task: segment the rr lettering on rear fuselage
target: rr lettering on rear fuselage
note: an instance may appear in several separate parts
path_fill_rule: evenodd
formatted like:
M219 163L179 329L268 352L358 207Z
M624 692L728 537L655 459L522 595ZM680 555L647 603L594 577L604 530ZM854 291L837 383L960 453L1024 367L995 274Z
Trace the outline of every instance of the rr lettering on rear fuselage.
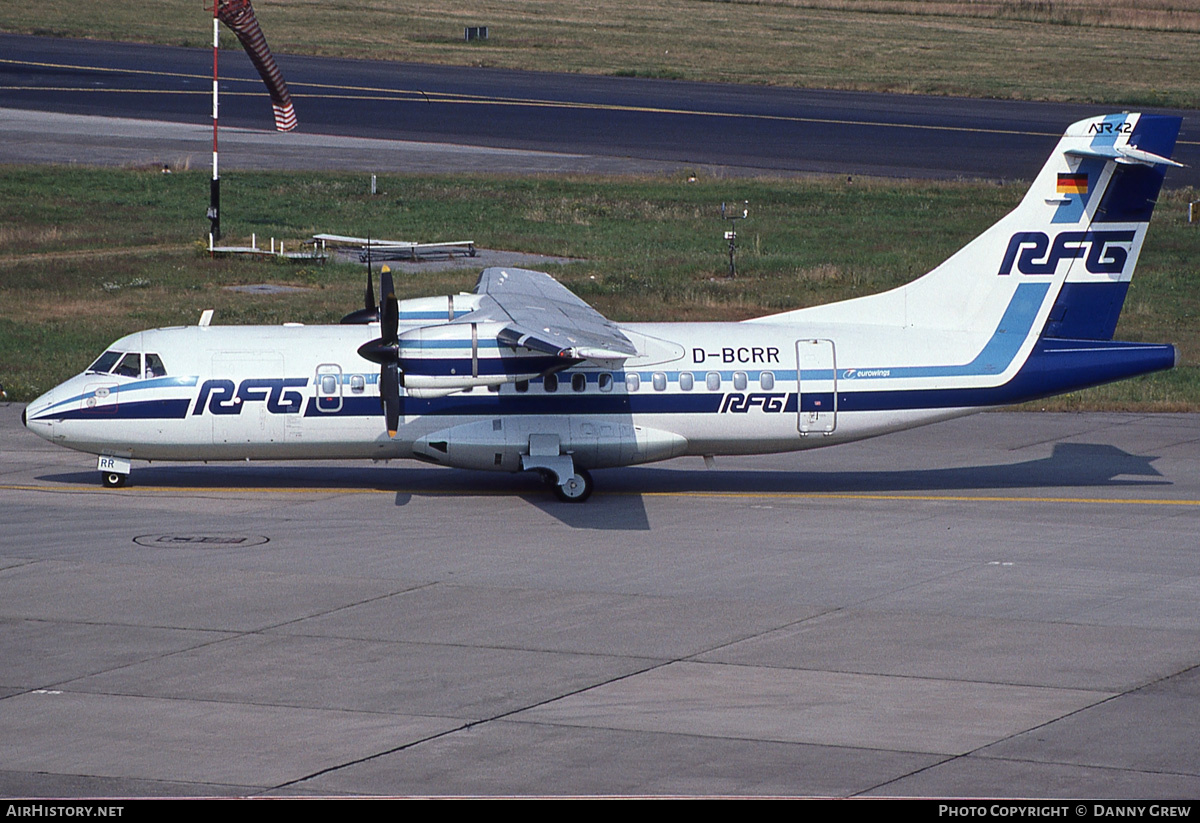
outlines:
M767 413L778 413L783 412L787 395L783 393L730 393L725 395L719 413L747 413L754 408L758 408Z
M242 381L236 390L233 381L225 379L212 379L204 382L200 389L192 414L202 416L206 407L209 413L219 415L239 415L245 403L265 400L267 411L273 414L299 414L303 404L303 395L297 391L283 391L287 388L307 386L307 378L291 378L275 379L249 378Z
M1086 271L1095 274L1120 274L1124 268L1129 254L1128 245L1134 240L1135 232L1131 230L1119 231L1079 231L1061 232L1054 238L1053 245L1045 233L1036 231L1015 233L1011 238L999 272L1000 276L1010 274L1014 264L1020 273L1028 275L1055 275L1059 261L1085 258Z

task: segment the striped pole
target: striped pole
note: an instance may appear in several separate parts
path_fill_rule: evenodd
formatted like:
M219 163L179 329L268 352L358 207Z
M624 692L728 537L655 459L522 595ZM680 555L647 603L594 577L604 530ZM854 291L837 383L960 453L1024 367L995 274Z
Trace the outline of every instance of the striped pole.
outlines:
M218 9L219 0L213 0L213 73L212 96L213 138L212 165L212 177L210 185L210 204L207 215L210 220L210 234L216 240L220 240L219 195L220 185L218 167L218 71L219 27Z

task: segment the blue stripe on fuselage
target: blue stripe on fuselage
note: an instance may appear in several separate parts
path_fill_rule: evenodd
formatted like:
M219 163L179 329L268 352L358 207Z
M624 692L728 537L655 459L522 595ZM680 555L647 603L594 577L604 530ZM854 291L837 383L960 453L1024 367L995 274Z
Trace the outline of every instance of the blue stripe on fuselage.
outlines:
M838 391L837 404L839 413L999 406L1029 400L1170 368L1176 359L1174 346L1109 341L1040 339L1018 374L1005 384L991 387L942 389ZM477 390L435 399L402 398L402 414L440 416L513 415L569 415L716 414L727 392L662 393L650 392L631 394L579 392L512 394ZM54 420L113 420L184 419L192 398L173 399L123 403L94 411L78 409L53 415ZM378 397L344 397L340 411L320 412L311 397L304 413L306 417L375 417L381 415ZM828 391L804 394L802 410L830 410L833 397ZM784 414L796 412L796 394L790 391L781 410Z
M145 401L125 402L88 409L63 410L52 414L41 414L32 420L89 420L93 421L112 420L151 420L184 419L191 404L191 397Z
M866 366L842 370L840 377L850 379L849 371L854 371L854 380L912 378L984 376L1001 374L1008 369L1028 337L1050 287L1049 282L1019 284L995 331L978 355L967 364L940 366ZM803 379L818 380L829 380L833 378L833 369L805 369L802 374ZM876 373L858 376L861 372Z
M109 391L118 393L118 403L121 397L137 391L181 387L195 387L198 382L198 376L174 377L168 376L117 384ZM36 419L65 419L63 415L69 415L74 409L62 409L62 407L79 405L96 396L96 391L92 390L78 394L57 402L38 413ZM96 382L119 379L111 375L99 373L84 373L86 377L94 378ZM63 411L54 412L55 408Z

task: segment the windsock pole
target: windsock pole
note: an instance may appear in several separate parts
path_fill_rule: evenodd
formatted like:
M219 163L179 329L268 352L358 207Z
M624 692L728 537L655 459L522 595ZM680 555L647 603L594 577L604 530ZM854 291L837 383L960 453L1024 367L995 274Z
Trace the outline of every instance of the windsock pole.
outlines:
M220 229L219 207L220 195L220 183L218 169L218 67L219 27L218 10L219 0L213 0L213 71L212 102L213 136L212 175L210 187L210 204L207 215L210 220L210 232L214 240L219 240L221 236Z

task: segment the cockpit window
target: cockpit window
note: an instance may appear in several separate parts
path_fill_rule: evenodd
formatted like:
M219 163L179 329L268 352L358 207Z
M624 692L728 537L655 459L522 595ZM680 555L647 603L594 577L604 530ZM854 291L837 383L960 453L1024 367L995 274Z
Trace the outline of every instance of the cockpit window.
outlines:
M161 358L155 353L147 353L145 356L145 378L152 378L165 376L167 372Z
M124 355L120 362L112 371L112 373L119 376L134 377L141 377L141 358L139 353L131 352Z
M146 353L145 358L145 372L142 371L142 357L140 353L134 352L107 351L102 355L86 370L90 373L109 373L120 376L153 378L165 376L167 371L160 357L155 353Z
M86 370L90 372L107 373L121 356L121 352L113 351L106 351Z

